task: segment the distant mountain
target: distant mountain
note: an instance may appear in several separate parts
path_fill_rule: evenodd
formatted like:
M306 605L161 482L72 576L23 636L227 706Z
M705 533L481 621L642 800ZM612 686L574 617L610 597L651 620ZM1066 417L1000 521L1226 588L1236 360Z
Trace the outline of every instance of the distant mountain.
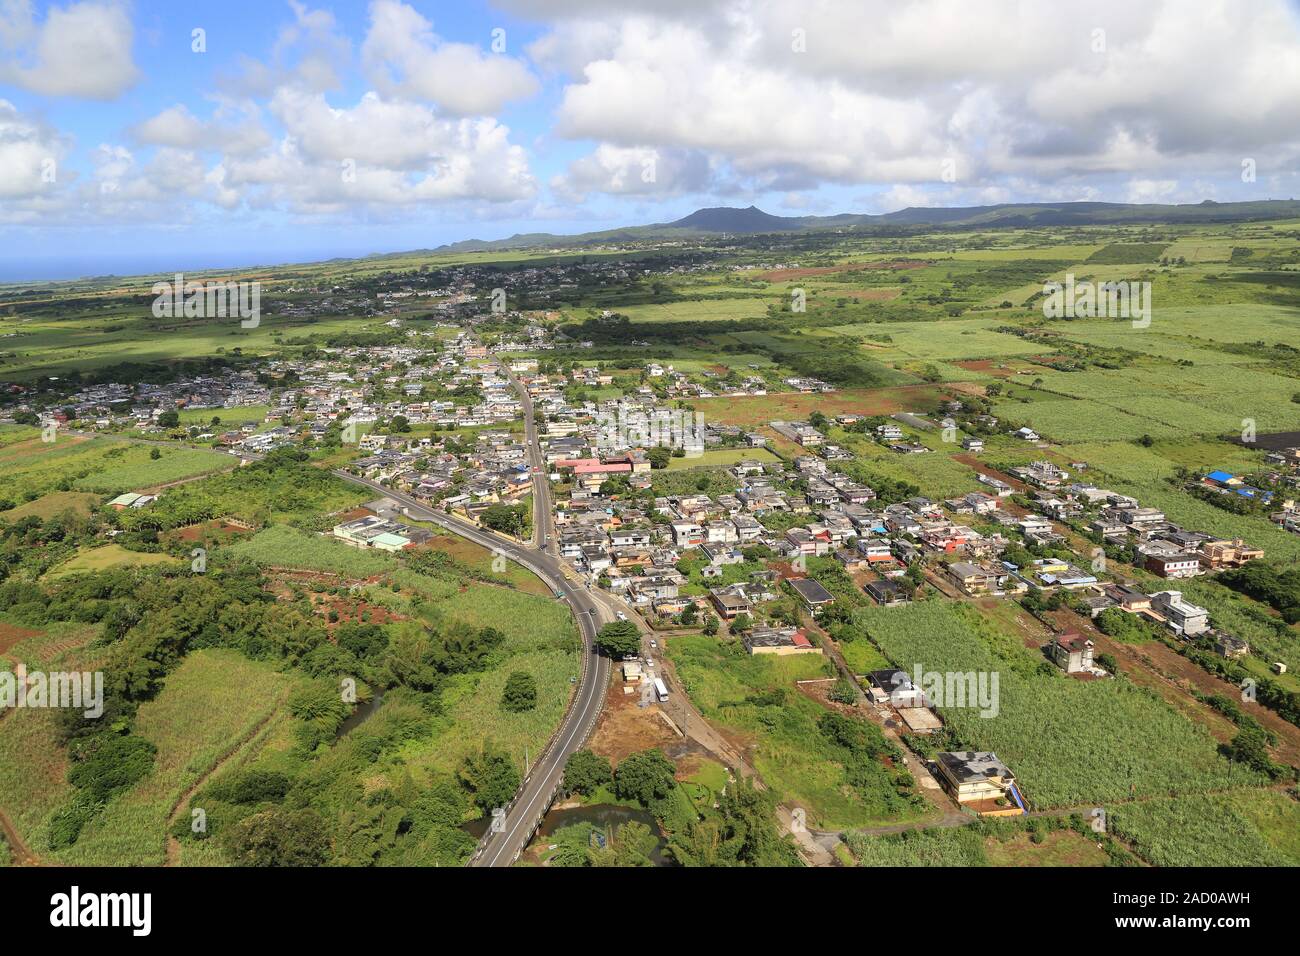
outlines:
M802 218L776 216L765 212L752 205L746 208L726 207L716 207L700 209L679 220L666 224L666 228L674 228L724 234L748 234L787 231L793 228L801 228Z
M847 213L827 216L775 216L753 206L702 208L676 221L566 236L543 233L520 234L501 240L468 240L440 247L434 251L455 252L541 248L564 248L624 242L803 232L849 231L866 233L904 228L1005 228L1137 224L1183 224L1300 218L1300 201L1289 199L1223 203L1206 200L1197 204L1129 204L1100 202L1016 203L969 207L911 207L880 215Z

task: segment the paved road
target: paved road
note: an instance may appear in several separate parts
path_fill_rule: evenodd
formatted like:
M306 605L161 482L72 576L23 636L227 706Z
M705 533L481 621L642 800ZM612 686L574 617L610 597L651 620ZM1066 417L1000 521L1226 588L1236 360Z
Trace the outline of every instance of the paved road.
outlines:
M610 659L595 652L594 639L600 625L614 619L613 613L584 587L570 583L561 560L554 552L549 483L543 471L534 472L534 500L540 512L534 523L536 538L547 537L550 550L543 551L486 530L468 522L427 507L412 497L340 470L333 473L340 478L367 487L401 505L410 518L432 522L516 561L537 575L570 605L583 639L583 664L576 691L559 730L533 766L506 812L502 829L487 834L469 865L474 866L510 866L524 850L556 794L568 756L581 747L593 729L603 704L610 673ZM541 461L529 400L525 405L530 455L538 466Z
M338 478L366 487L398 503L409 517L435 524L501 554L531 570L570 606L583 639L582 668L575 693L559 730L534 765L506 811L504 828L487 834L469 865L476 866L510 866L523 852L549 806L560 783L565 762L588 738L602 709L611 669L610 659L595 652L594 637L601 625L614 619L614 613L583 586L572 583L560 558L554 534L551 490L538 440L531 399L523 385L503 367L503 371L520 394L524 412L526 438L534 481L534 547L497 534L423 504L410 496L340 469L333 472ZM128 439L141 444L176 445L144 439ZM257 461L262 455L245 453L244 458Z
M503 375L509 380L520 396L525 427L525 436L533 482L533 545L552 554L558 555L558 545L555 539L553 519L554 515L550 483L538 440L533 403L525 386L511 373L506 365L500 364L499 368Z

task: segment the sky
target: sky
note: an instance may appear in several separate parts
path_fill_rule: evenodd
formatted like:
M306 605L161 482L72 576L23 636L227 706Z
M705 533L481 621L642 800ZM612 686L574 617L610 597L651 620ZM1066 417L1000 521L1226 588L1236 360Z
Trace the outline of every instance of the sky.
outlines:
M754 204L777 215L886 212L909 206L956 206L1018 201L1201 202L1300 196L1300 3L1295 0L568 0L411 0L73 0L61 3L0 0L0 281L248 265L427 248L467 238L500 238L520 232L570 233L674 219L702 206Z

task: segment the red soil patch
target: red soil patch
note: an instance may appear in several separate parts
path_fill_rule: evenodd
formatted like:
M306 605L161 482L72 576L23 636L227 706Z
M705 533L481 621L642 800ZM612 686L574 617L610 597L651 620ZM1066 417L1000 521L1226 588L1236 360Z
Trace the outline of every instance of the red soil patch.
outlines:
M992 468L975 456L963 453L951 456L954 460L966 465L984 474L1003 481L1018 491L1023 492L1027 491L1027 485L1018 479ZM1001 506L1006 510L1011 510L1010 503L1004 501Z
M826 267L810 267L772 270L755 276L761 280L771 282L833 274L861 271L896 270L908 270L926 267L932 263L919 260L897 260L885 262L852 263Z
M29 629L6 623L0 622L0 653L5 653L22 641L28 638L39 636L44 632Z
M848 389L830 393L775 393L764 396L734 397L698 400L694 405L709 418L725 424L752 427L774 421L803 421L814 409L829 417L844 414L871 416L889 414L900 411L924 411L936 408L942 395L938 385L922 384L874 389Z
M407 619L406 617L381 606L329 595L315 594L310 597L315 611L326 618L331 629L343 623L363 623L362 616L366 616L366 623L379 625ZM331 612L338 613L338 621L328 620Z
M223 521L210 521L178 529L172 533L172 537L180 541L193 542L211 537L225 539L253 533L251 531Z
M614 679L606 695L605 704L595 730L588 745L593 752L606 757L616 764L632 753L673 743L679 739L658 715L660 708L655 702L644 708L638 706L641 696L641 688L635 684L633 694L624 694L622 680L616 665Z

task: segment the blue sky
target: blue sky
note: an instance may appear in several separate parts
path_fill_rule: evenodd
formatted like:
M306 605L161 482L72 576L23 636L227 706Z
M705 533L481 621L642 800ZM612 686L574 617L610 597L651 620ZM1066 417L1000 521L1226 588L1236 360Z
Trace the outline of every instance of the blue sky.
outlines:
M397 250L535 231L566 233L675 218L701 205L756 205L778 214L888 211L905 206L1076 199L1184 202L1295 197L1300 134L1300 34L1294 2L1258 0L1247 8L1220 0L1027 0L887 2L883 0L501 0L497 3L96 0L0 0L0 279L296 260ZM195 29L203 30L204 53L192 50Z

